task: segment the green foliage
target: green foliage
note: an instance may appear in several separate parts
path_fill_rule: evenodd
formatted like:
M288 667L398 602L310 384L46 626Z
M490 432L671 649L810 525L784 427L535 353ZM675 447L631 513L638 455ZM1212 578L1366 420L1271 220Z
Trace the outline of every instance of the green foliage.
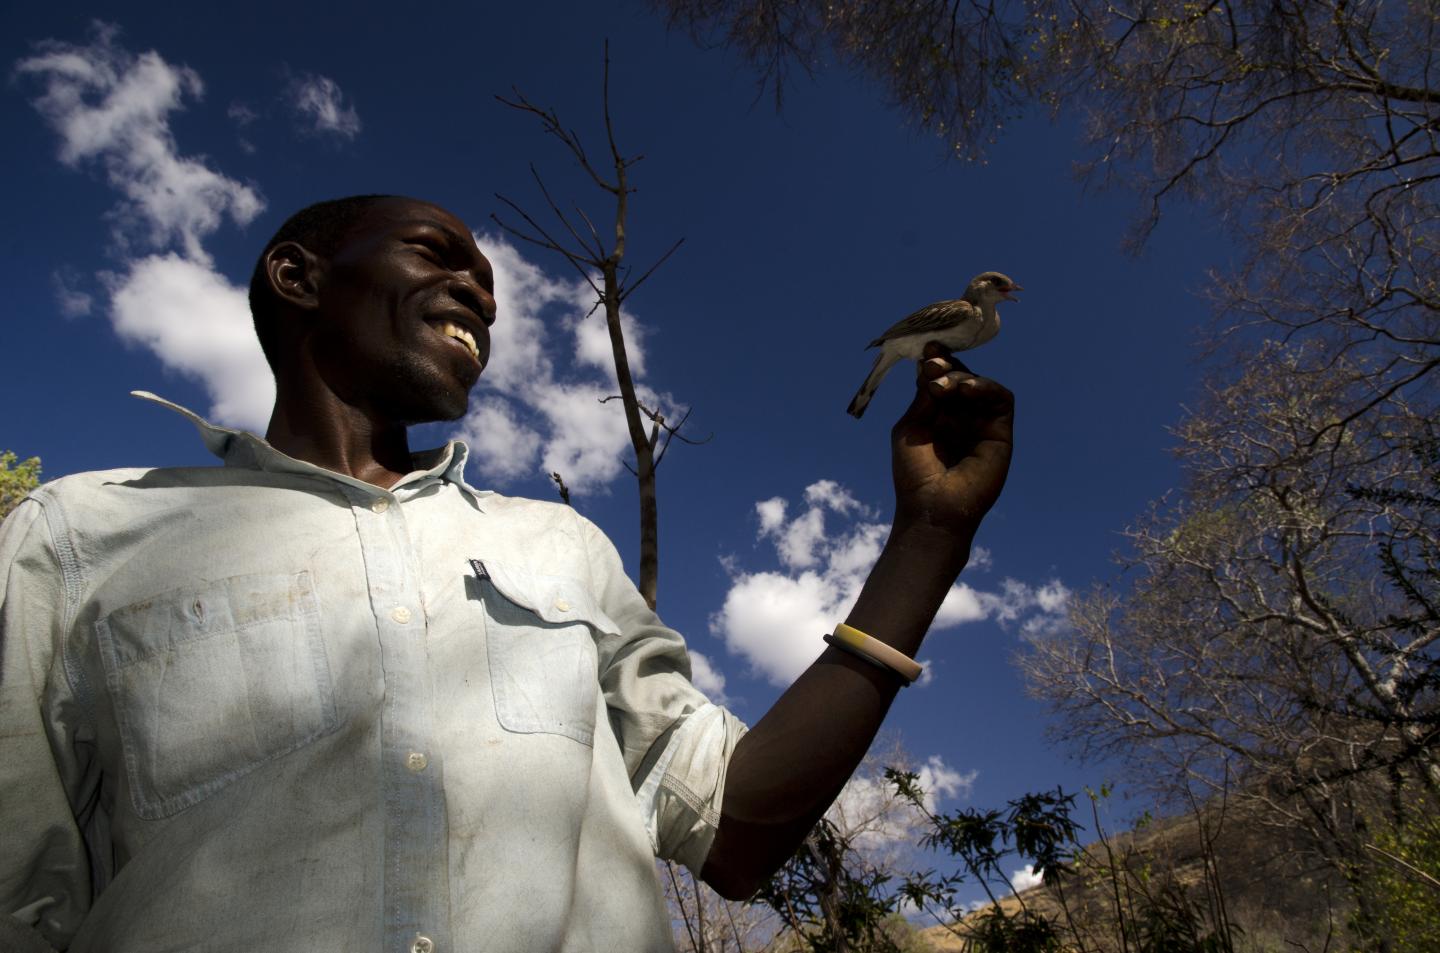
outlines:
M901 797L927 816L930 826L920 845L949 855L960 862L960 869L945 875L932 871L907 875L899 892L917 908L941 911L943 920L957 921L951 929L978 953L1057 953L1064 948L1056 924L1028 907L1019 897L1019 910L1006 911L996 897L1009 892L1010 885L1001 865L1017 855L1047 875L1071 859L1079 828L1069 815L1075 799L1061 790L1028 795L1010 802L1007 811L970 809L936 815L927 809L916 774L888 769L886 775ZM956 893L967 882L982 886L992 903L983 913L966 919L956 905Z
M886 887L892 878L889 873L870 867L831 822L823 817L790 861L761 887L754 900L771 908L810 953L849 951L864 953L907 953L884 927L897 913L898 897Z
M1386 937L1393 953L1431 953L1440 934L1440 818L1425 810L1413 814L1400 827L1381 833L1372 848L1380 859L1366 878L1374 901L1371 915L1357 914L1355 925L1362 936Z
M1095 815L1098 845L1080 846L1081 827L1071 816L1076 799L1059 789L1014 799L1005 811L968 809L945 814L927 812L914 775L890 770L886 776L915 808L925 812L931 824L921 843L960 861L961 871L947 875L913 874L904 878L900 893L921 909L939 909L955 924L949 928L975 953L1079 953L1115 949L1147 953L1233 953L1237 929L1227 918L1211 841L1197 810L1205 860L1202 884L1187 890L1171 872L1155 873L1146 858L1136 856L1131 848L1118 855ZM1010 890L1003 869L1019 859L1043 873L1046 894L998 899ZM966 881L982 886L992 902L983 912L966 916L953 904L958 887ZM1090 895L1107 899L1088 906L1109 908L1098 924L1084 903L1066 895L1064 884L1090 883ZM1109 794L1108 786L1089 794L1094 805Z
M8 514L32 490L40 485L40 459L35 456L15 465L16 455L11 451L0 451L0 519Z
M964 934L975 953L1062 953L1066 949L1053 922L1028 910L1022 910L1016 913L1007 913L998 907L992 907L974 917Z

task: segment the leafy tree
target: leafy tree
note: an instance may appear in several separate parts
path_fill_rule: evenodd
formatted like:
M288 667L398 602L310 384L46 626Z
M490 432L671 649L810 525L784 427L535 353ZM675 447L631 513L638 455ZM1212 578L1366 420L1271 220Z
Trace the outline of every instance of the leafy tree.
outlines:
M0 519L8 514L31 491L40 485L41 463L39 457L32 457L16 465L17 456L12 451L0 451Z
M897 911L898 898L888 887L893 874L866 862L831 821L823 817L793 858L763 885L755 899L773 910L806 951L818 953L903 953L882 927Z
M761 888L752 904L767 910L779 925L775 942L766 949L772 953L847 951L854 953L924 953L930 949L899 912L902 896L898 889L917 855L916 848L930 821L925 807L934 805L934 792L921 791L919 774L907 772L914 760L897 737L870 752L826 816L794 857ZM887 777L897 770L905 770L918 805L895 788Z
M1161 503L1132 531L1127 589L1099 588L1075 604L1071 631L1035 642L1020 660L1032 689L1059 713L1058 733L1084 749L1126 754L1151 780L1178 790L1193 783L1217 792L1234 784L1233 797L1269 820L1305 834L1301 847L1347 877L1364 925L1384 924L1367 844L1375 824L1401 825L1409 810L1396 795L1412 788L1434 808L1440 775L1440 630L1434 613L1440 586L1435 566L1440 538L1434 507L1436 470L1426 448L1432 439L1430 415L1393 393L1341 426L1334 425L1379 385L1365 362L1334 356L1325 375L1306 370L1316 356L1297 346L1262 347L1230 384L1218 386L1178 430L1188 482L1174 500Z

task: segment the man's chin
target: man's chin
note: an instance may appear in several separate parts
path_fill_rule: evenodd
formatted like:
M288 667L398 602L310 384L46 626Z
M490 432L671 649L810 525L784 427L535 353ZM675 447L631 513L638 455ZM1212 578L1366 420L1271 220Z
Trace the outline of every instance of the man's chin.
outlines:
M471 388L462 386L456 381L439 381L431 379L423 385L409 388L394 408L397 412L395 416L407 426L459 420L464 417L468 410Z
M469 399L469 390L457 395L453 394L434 395L434 399L426 401L423 405L414 407L408 416L407 425L454 421L463 418L468 411Z

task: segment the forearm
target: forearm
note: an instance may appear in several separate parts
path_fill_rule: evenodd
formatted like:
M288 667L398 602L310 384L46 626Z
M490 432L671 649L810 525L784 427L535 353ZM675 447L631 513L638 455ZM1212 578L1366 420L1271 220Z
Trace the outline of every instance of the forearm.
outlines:
M866 753L902 683L897 676L847 652L829 646L738 744L729 766L720 826L703 873L704 879L726 896L747 896L791 854L834 799ZM971 535L927 527L907 527L893 532L845 622L911 656L915 656L938 608L968 557Z

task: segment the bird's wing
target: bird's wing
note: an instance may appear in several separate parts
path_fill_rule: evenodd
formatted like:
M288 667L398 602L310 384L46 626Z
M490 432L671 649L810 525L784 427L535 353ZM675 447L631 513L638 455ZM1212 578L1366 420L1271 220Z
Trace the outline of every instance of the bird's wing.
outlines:
M979 309L963 299L936 302L920 309L898 322L868 346L876 347L888 340L912 335L944 331L964 322L981 317Z

